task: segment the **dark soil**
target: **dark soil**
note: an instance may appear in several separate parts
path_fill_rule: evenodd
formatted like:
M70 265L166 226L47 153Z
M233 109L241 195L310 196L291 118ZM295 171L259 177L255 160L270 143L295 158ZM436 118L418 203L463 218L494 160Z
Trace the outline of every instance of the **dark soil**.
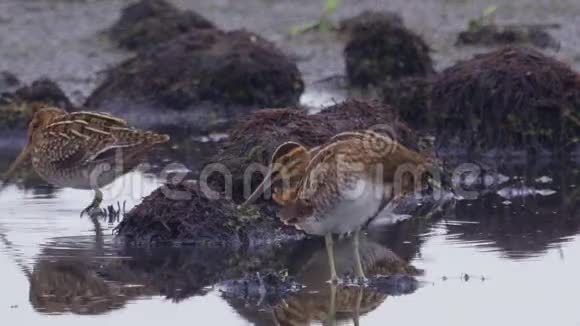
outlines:
M132 117L131 112L137 115L145 113L144 108L150 108L158 121L162 121L157 113L162 111L164 116L170 116L177 111L189 111L192 124L201 128L221 124L225 121L231 121L249 109L296 105L304 87L300 74L295 64L271 43L257 35L243 30L224 32L216 30L204 30L187 34L142 52L109 71L107 77L86 101L86 106L96 108L126 117ZM189 122L180 117L172 124ZM136 120L129 123L140 125Z
M273 109L257 111L239 123L231 132L228 141L210 162L222 164L233 174L233 198L241 201L243 194L243 180L244 172L250 164L257 163L267 167L273 152L277 146L286 141L296 141L308 147L312 147L320 145L339 132L366 129L373 127L382 127L382 131L388 130L391 135L407 146L418 149L419 136L399 120L395 111L389 106L374 102L366 102L355 100L350 100L345 102L329 107L314 115L309 115L304 111L293 109ZM218 191L222 191L224 184L224 178L216 175L210 179L210 185ZM256 174L253 178L253 187L257 186L263 176Z
M509 25L501 26L493 24L488 25L472 24L468 30L459 33L457 38L456 45L478 45L491 46L498 45L502 46L518 44L529 44L541 48L546 48L559 49L560 43L552 37L550 33L546 30L546 26L538 25Z
M211 29L215 27L214 24L196 12L190 11L181 11L169 3L163 0L142 0L123 9L121 16L108 32L110 38L121 47L130 50L142 50L152 46L174 38L183 34L193 32L200 29Z
M471 152L482 153L493 149L507 152L518 148L533 153L551 152L562 153L574 148L579 143L580 127L580 76L565 64L532 49L510 47L476 56L472 59L457 64L445 70L435 79L431 95L431 117L434 122L439 147L466 149Z
M397 16L390 13L378 13L366 11L358 17L352 18L346 22L347 30L350 35L350 39L346 45L344 52L347 74L350 82L353 86L364 87L371 85L378 85L386 80L412 76L425 76L433 73L433 63L429 53L429 47L421 37L405 27Z

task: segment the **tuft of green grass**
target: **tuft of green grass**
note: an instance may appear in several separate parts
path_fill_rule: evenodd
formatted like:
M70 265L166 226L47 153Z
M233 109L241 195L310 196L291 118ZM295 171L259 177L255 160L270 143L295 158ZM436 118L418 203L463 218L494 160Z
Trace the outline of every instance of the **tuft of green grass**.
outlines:
M290 35L294 36L302 34L316 29L320 32L328 32L334 28L334 24L331 20L330 17L338 8L340 6L341 0L324 0L324 9L317 21L312 21L292 26L290 29Z
M485 9L479 17L475 18L469 20L468 25L468 29L471 30L477 29L485 25L491 25L495 24L495 15L497 11L500 8L496 5L491 5L485 8Z

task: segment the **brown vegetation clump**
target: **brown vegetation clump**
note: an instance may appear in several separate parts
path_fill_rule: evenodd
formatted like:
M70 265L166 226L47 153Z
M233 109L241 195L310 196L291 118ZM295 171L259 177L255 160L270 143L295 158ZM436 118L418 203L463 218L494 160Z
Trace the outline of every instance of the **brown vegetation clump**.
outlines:
M435 79L431 95L430 119L433 120L439 145L446 147L466 148L471 152L482 152L495 149L507 151L511 149L524 149L530 152L564 152L580 143L580 76L564 63L531 49L508 47L496 51L476 56L470 60L459 63L445 70Z
M103 82L86 101L87 107L97 107L109 111L126 111L127 103L149 103L158 108L179 110L194 109L205 103L209 102L218 104L222 107L275 107L297 104L304 87L300 73L295 65L273 44L255 34L242 30L227 32L210 29L187 34L149 49L111 69ZM123 103L121 108L115 107L115 103Z
M108 32L111 39L121 47L131 50L142 50L152 46L174 38L180 35L194 31L204 29L211 29L215 27L213 23L197 13L192 11L181 11L169 3L163 0L142 0L123 9L121 16L117 22L112 26Z
M237 247L264 244L275 241L282 241L301 236L299 231L291 227L285 226L276 218L264 215L259 211L252 209L239 210L234 203L226 198L214 198L202 191L194 184L186 182L175 185L167 185L158 189L148 196L138 205L124 216L117 228L117 233L127 242L134 245L158 245L170 243L192 245L207 247Z
M362 13L359 17L350 19L346 25L346 30L350 33L350 38L344 50L348 79L353 86L364 87L371 85L378 85L386 80L412 76L427 76L433 72L433 63L429 53L430 49L421 37L408 29L403 25L401 19L394 18L393 14L382 14L367 11Z
M397 110L402 120L409 124L412 128L424 128L429 129L429 110L432 85L433 78L429 77L406 77L396 81L387 81L381 85L380 92L383 101Z

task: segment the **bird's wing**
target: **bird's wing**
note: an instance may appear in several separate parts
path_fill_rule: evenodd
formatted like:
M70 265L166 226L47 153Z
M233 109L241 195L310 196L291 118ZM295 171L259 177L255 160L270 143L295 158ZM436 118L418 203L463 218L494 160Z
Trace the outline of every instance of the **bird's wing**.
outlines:
M124 155L133 154L148 148L155 144L165 142L170 138L167 136L132 128L128 128L123 120L105 114L86 112L76 112L68 115L49 125L42 131L44 142L53 148L52 162L63 167L67 167L113 159L120 149Z
M97 128L104 129L108 129L112 127L127 127L127 122L124 120L113 116L107 113L97 112L80 111L78 112L69 113L60 120L79 120L87 122L91 126Z

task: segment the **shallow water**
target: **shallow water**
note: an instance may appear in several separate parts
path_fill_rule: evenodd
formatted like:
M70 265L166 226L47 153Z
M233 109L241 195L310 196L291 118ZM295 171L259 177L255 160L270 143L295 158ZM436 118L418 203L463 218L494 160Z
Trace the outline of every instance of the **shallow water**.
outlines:
M113 240L112 225L104 224L105 238L97 242L90 220L77 217L82 205L91 199L90 192L66 189L59 190L29 185L26 189L12 185L1 194L0 203L4 213L0 219L0 252L2 292L0 296L0 312L12 322L18 322L66 325L102 323L108 321L153 325L166 321L176 322L217 323L228 325L274 325L274 315L282 325L285 319L317 324L329 318L331 292L327 282L328 268L323 244L317 239L273 248L254 249L248 252L185 248L125 248ZM530 166L526 164L498 168L502 177L484 178L487 185L477 193L478 199L462 200L442 218L414 218L386 228L373 227L361 241L361 251L368 275L382 274L396 261L407 262L424 271L418 278L419 288L409 294L393 296L373 289L339 288L336 293L336 318L350 325L358 308L361 325L408 324L430 323L452 325L470 324L474 325L520 323L535 325L550 323L561 325L578 325L580 321L574 298L580 289L577 279L580 269L576 256L580 248L580 174L575 163L546 163ZM283 302L269 302L229 296L221 292L220 281L238 278L247 273L285 270L307 288L286 297ZM105 190L105 205L126 200L128 209L158 185L160 180L134 171ZM349 238L337 241L335 252L339 273L352 271L352 253Z
M79 219L79 212L91 199L91 192L48 187L34 178L0 192L0 290L0 315L9 323L54 325L90 325L108 322L153 325L169 322L227 325L273 325L273 317L292 319L298 324L317 324L328 318L332 292L324 281L328 275L323 244L318 239L279 247L233 252L183 248L127 249L114 242L112 225L103 224L105 237L99 242L88 219ZM359 310L361 325L416 324L455 325L524 324L580 325L576 302L580 287L580 263L576 258L580 248L580 174L577 163L512 164L501 169L503 184L488 184L475 200L463 200L442 219L410 219L390 228L370 230L361 247L368 256L370 276L390 266L392 261L404 261L424 271L418 289L407 295L392 296L369 289L338 289L335 295L338 319L349 325ZM115 49L99 33L113 23L127 0L1 0L0 5L0 70L11 70L26 83L45 75L56 81L79 104L97 84L101 71L131 55ZM478 1L442 0L344 1L334 17L346 17L369 8L401 11L407 26L426 37L439 70L482 49L454 48L455 34L466 26L468 20L481 14L490 5L499 4L496 21L514 23L560 23L562 27L551 32L563 43L559 52L551 54L578 67L580 5L576 0L555 0ZM331 35L312 34L294 38L287 36L291 26L317 18L321 5L316 1L235 0L180 0L173 3L199 11L225 29L246 28L268 37L296 58L308 86L302 102L315 108L340 99L345 95L315 81L343 74L342 43ZM309 286L281 302L260 302L225 296L214 283L263 269L284 270ZM160 179L137 171L121 179L105 191L105 205L126 201L127 210L160 184ZM352 271L352 253L347 239L336 245L342 271ZM177 160L195 170L204 148L183 150ZM12 139L2 140L2 145L15 143Z

